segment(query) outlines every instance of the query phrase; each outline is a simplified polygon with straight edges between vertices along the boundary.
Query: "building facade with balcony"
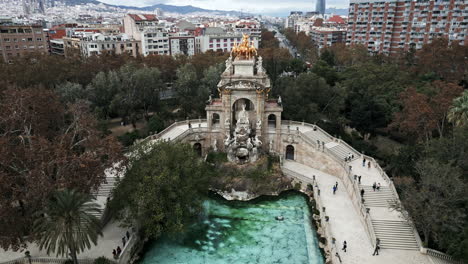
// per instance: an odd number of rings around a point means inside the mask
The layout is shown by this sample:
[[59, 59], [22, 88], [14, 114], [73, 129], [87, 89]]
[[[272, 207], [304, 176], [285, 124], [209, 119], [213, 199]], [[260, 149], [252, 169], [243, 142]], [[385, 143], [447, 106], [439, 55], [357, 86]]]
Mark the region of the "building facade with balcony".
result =
[[450, 42], [457, 41], [462, 45], [468, 45], [468, 2], [463, 0], [355, 0], [351, 0], [349, 10], [348, 30], [347, 35], [347, 44], [362, 44], [366, 46], [370, 52], [381, 53], [392, 53], [401, 50], [408, 50], [411, 48], [420, 49], [424, 44], [431, 43], [433, 39], [440, 38], [447, 38]]
[[47, 37], [43, 30], [42, 26], [38, 25], [24, 25], [8, 24], [6, 25], [0, 25], [0, 52], [4, 61], [6, 62], [10, 62], [29, 53], [39, 53], [44, 54], [48, 53]]
[[341, 43], [345, 43], [346, 41], [346, 30], [342, 29], [325, 27], [312, 27], [309, 34], [314, 42], [320, 50], [324, 48], [332, 46], [334, 44]]

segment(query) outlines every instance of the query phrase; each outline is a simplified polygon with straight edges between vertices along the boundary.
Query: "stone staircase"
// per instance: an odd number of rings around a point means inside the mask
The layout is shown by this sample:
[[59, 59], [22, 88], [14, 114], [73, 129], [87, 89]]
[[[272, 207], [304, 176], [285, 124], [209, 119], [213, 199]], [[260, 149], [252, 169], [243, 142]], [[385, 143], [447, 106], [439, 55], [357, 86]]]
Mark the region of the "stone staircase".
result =
[[392, 190], [387, 186], [381, 186], [379, 191], [374, 191], [372, 187], [373, 186], [359, 185], [359, 190], [364, 189], [364, 203], [365, 207], [386, 207], [388, 208], [395, 199], [395, 197], [393, 194]]
[[389, 249], [412, 250], [419, 250], [420, 248], [416, 240], [415, 236], [413, 232], [413, 228], [405, 221], [387, 220], [372, 220], [372, 224], [375, 232], [376, 238], [380, 238], [380, 244], [382, 249]]
[[313, 130], [310, 131], [304, 133], [304, 135], [305, 135], [315, 143], [316, 143], [318, 139], [320, 142], [324, 142], [326, 144], [332, 141], [330, 138], [320, 131], [318, 130], [315, 131]]
[[101, 196], [108, 197], [115, 186], [117, 180], [115, 176], [110, 176], [106, 177], [106, 183], [101, 184], [98, 191], [95, 195], [97, 196]]
[[328, 149], [333, 153], [333, 154], [339, 158], [339, 159], [344, 161], [344, 160], [350, 153], [354, 155], [354, 160], [360, 157], [361, 156], [357, 153], [353, 151], [353, 150], [342, 144], [336, 144], [336, 145]]

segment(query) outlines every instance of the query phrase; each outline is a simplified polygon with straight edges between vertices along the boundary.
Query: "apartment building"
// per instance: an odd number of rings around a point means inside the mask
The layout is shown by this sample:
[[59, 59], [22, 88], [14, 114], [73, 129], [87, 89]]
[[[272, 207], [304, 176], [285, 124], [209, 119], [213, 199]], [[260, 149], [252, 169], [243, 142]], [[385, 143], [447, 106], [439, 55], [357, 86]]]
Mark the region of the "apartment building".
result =
[[43, 30], [42, 26], [38, 25], [23, 25], [9, 24], [7, 25], [0, 25], [0, 51], [5, 62], [11, 62], [16, 58], [21, 57], [29, 53], [37, 52], [39, 53], [46, 54], [48, 50], [46, 35]]
[[[216, 28], [207, 28], [205, 31], [203, 36], [199, 36], [196, 40], [197, 42], [196, 44], [199, 51], [203, 53], [209, 51], [217, 51], [230, 52], [235, 43], [240, 43], [242, 39], [242, 34], [230, 32], [226, 32], [221, 28]], [[256, 36], [250, 36], [250, 40], [254, 45], [258, 50], [259, 45], [259, 41], [260, 37]]]
[[320, 50], [324, 48], [332, 46], [333, 44], [346, 42], [346, 30], [337, 28], [321, 27], [312, 27], [309, 34], [314, 42]]
[[142, 40], [143, 38], [144, 31], [148, 28], [154, 27], [158, 27], [159, 21], [155, 15], [149, 14], [127, 14], [124, 18], [124, 32], [131, 38], [138, 40]]
[[457, 41], [462, 45], [468, 45], [468, 2], [464, 0], [350, 0], [348, 24], [347, 44], [362, 44], [366, 46], [370, 52], [383, 53], [391, 53], [401, 50], [408, 50], [411, 48], [420, 49], [424, 44], [429, 43], [434, 39], [443, 37], [449, 39], [449, 41]]
[[170, 55], [169, 33], [166, 28], [162, 27], [149, 27], [144, 29], [141, 33], [141, 38], [142, 52], [143, 56], [152, 55]]
[[131, 56], [136, 57], [140, 54], [140, 41], [133, 40], [129, 38], [126, 34], [112, 35], [106, 35], [98, 33], [99, 34], [94, 34], [81, 38], [80, 43], [80, 52], [83, 57], [88, 57], [96, 55], [107, 54], [127, 54]]
[[195, 37], [186, 33], [179, 33], [175, 34], [172, 34], [169, 38], [170, 49], [170, 53], [172, 56], [179, 55], [184, 55], [191, 56], [195, 55], [196, 51], [195, 44]]

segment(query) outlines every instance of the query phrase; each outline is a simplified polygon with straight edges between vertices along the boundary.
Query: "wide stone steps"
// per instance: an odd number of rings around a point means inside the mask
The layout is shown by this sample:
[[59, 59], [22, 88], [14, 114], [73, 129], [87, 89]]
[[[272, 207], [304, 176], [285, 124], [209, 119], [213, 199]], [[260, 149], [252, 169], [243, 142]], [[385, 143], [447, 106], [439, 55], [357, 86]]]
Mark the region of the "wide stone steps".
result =
[[414, 235], [413, 229], [408, 223], [404, 221], [388, 220], [372, 220], [372, 224], [375, 232], [376, 237], [380, 239], [380, 245], [382, 249], [390, 249], [413, 250], [419, 250], [418, 244]]
[[379, 190], [374, 191], [372, 187], [373, 186], [366, 186], [360, 185], [359, 187], [360, 189], [364, 189], [364, 205], [367, 207], [388, 207], [394, 202], [395, 198], [395, 197], [392, 191], [389, 187], [385, 186], [381, 186]]
[[355, 155], [353, 160], [359, 158], [359, 154], [354, 152], [353, 150], [349, 148], [344, 145], [340, 144], [330, 148], [329, 150], [339, 158], [339, 159], [344, 161], [344, 160], [350, 153]]
[[323, 133], [317, 130], [318, 131], [312, 131], [314, 130], [306, 132], [303, 134], [305, 135], [315, 143], [316, 143], [318, 139], [320, 142], [324, 142], [326, 144], [332, 141], [330, 138]]
[[94, 195], [99, 196], [109, 196], [111, 192], [115, 186], [117, 179], [114, 177], [107, 177], [106, 179], [106, 183], [104, 183], [100, 186], [98, 191], [94, 193]]

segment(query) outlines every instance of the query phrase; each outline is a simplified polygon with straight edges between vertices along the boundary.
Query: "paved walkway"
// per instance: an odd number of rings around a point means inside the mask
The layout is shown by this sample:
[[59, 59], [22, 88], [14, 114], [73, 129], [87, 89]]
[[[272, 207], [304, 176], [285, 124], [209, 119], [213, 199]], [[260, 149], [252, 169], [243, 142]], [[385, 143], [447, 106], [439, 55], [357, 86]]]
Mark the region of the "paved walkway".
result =
[[[368, 236], [358, 214], [355, 209], [347, 192], [342, 181], [336, 177], [314, 169], [305, 165], [291, 161], [284, 161], [284, 167], [290, 170], [309, 178], [311, 183], [314, 174], [319, 185], [321, 201], [326, 208], [326, 215], [330, 217], [331, 231], [336, 240], [339, 247], [341, 248], [344, 240], [346, 240], [348, 249], [346, 253], [341, 251], [340, 255], [343, 263], [350, 264], [373, 264], [377, 263], [382, 264], [425, 264], [430, 263], [428, 258], [418, 251], [400, 250], [381, 250], [380, 256], [372, 256], [373, 249]], [[334, 196], [332, 187], [338, 181], [338, 190]]]

